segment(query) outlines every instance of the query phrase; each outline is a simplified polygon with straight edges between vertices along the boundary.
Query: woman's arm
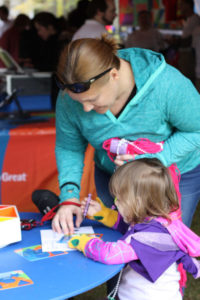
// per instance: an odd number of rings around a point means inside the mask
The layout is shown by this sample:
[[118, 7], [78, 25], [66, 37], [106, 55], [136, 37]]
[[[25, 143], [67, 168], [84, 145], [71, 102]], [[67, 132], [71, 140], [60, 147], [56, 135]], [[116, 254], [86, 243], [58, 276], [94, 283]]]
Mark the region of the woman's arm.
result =
[[[79, 202], [80, 185], [83, 169], [84, 154], [87, 145], [87, 141], [83, 137], [76, 124], [76, 115], [68, 103], [68, 96], [62, 92], [60, 92], [57, 100], [56, 107], [56, 159], [59, 176], [60, 196], [60, 202], [67, 200], [74, 202]], [[73, 234], [74, 229], [73, 218], [74, 214], [76, 217], [76, 226], [79, 227], [82, 220], [81, 208], [74, 205], [61, 206], [53, 219], [52, 224], [53, 230], [57, 232], [63, 232], [66, 234]]]
[[[200, 108], [200, 95], [195, 88], [191, 81], [182, 75], [181, 73], [169, 66], [167, 67], [169, 73], [170, 71], [172, 78], [167, 86], [164, 94], [165, 100], [160, 99], [160, 106], [163, 113], [163, 120], [168, 123], [172, 128], [173, 132], [169, 138], [165, 141], [163, 151], [154, 155], [164, 163], [164, 165], [169, 166], [173, 163], [178, 163], [182, 160], [186, 158], [186, 156], [200, 148], [200, 120], [199, 116]], [[164, 81], [164, 78], [160, 79]]]
[[60, 92], [57, 100], [56, 109], [56, 159], [59, 176], [59, 184], [61, 192], [60, 196], [61, 202], [65, 201], [67, 199], [75, 198], [79, 199], [80, 185], [83, 169], [84, 156], [87, 144], [87, 142], [84, 138], [79, 130], [76, 125], [76, 117], [75, 113], [72, 109], [68, 102], [68, 96], [62, 92]]
[[[155, 93], [155, 105], [162, 119], [163, 124], [163, 128], [168, 127], [171, 134], [164, 142], [163, 151], [155, 154], [145, 154], [136, 156], [135, 159], [139, 159], [145, 157], [149, 158], [156, 157], [167, 167], [174, 163], [178, 164], [190, 157], [190, 154], [197, 152], [200, 147], [200, 118], [199, 114], [200, 110], [200, 95], [195, 88], [191, 81], [182, 75], [179, 71], [168, 65], [167, 65], [154, 84], [152, 93]], [[129, 155], [120, 155], [116, 157], [115, 163], [118, 165], [122, 165], [124, 159], [125, 160], [133, 159], [133, 157]], [[158, 129], [162, 131], [162, 127]]]

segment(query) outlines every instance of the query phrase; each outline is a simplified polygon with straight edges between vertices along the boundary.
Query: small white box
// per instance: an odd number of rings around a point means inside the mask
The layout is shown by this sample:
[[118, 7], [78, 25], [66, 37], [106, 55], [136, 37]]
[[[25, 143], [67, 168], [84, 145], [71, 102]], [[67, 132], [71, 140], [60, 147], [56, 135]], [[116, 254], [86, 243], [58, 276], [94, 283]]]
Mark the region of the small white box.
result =
[[22, 237], [21, 236], [21, 227], [19, 215], [16, 206], [12, 205], [0, 205], [0, 248], [16, 242], [21, 241]]

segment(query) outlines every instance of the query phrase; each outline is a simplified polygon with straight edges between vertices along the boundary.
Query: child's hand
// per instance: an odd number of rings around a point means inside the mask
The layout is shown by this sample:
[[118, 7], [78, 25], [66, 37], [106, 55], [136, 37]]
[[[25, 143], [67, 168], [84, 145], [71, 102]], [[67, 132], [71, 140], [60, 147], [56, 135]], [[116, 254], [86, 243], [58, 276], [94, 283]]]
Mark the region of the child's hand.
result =
[[[91, 200], [90, 203], [87, 213], [87, 217], [91, 217], [97, 213], [101, 210], [101, 206], [99, 202], [94, 200]], [[84, 198], [85, 199], [81, 201], [81, 209], [83, 215], [84, 213], [85, 207], [87, 202], [87, 198], [88, 197]]]
[[[96, 201], [92, 200], [91, 200], [88, 211], [87, 216], [87, 218], [100, 222], [109, 227], [113, 227], [116, 222], [117, 222], [118, 216], [118, 212], [111, 209], [105, 206], [101, 200], [97, 196]], [[82, 213], [84, 213], [84, 209], [87, 201], [87, 198], [86, 198], [82, 201], [81, 202], [81, 207]]]
[[85, 255], [85, 252], [84, 252], [86, 244], [92, 239], [94, 239], [94, 237], [91, 237], [85, 234], [81, 235], [73, 236], [68, 242], [68, 246], [73, 249], [76, 249], [84, 253]]

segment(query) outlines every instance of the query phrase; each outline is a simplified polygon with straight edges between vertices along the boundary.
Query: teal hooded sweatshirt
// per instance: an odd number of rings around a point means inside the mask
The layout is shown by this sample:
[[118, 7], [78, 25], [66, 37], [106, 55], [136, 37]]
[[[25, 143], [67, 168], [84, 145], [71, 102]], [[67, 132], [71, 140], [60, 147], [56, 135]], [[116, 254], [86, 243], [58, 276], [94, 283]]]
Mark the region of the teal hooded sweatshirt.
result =
[[[83, 170], [84, 152], [89, 142], [95, 149], [95, 162], [98, 167], [110, 174], [113, 173], [115, 165], [108, 157], [106, 151], [102, 149], [102, 145], [105, 140], [113, 137], [124, 138], [130, 141], [133, 141], [139, 138], [147, 138], [154, 142], [159, 142], [164, 141], [164, 148], [162, 152], [155, 154], [147, 154], [139, 156], [141, 157], [156, 157], [166, 166], [176, 163], [181, 173], [182, 174], [193, 169], [200, 164], [200, 95], [194, 87], [190, 80], [185, 77], [177, 70], [165, 62], [164, 58], [161, 54], [148, 50], [136, 48], [118, 50], [118, 56], [131, 64], [137, 89], [137, 93], [117, 118], [108, 110], [105, 114], [98, 114], [96, 111], [84, 112], [82, 105], [78, 102], [71, 99], [67, 93], [60, 92], [57, 100], [56, 111], [56, 157], [59, 176], [59, 183], [61, 190], [60, 201], [75, 197], [79, 198], [79, 188]], [[72, 186], [70, 182], [77, 184]], [[73, 189], [73, 193], [68, 191]]]

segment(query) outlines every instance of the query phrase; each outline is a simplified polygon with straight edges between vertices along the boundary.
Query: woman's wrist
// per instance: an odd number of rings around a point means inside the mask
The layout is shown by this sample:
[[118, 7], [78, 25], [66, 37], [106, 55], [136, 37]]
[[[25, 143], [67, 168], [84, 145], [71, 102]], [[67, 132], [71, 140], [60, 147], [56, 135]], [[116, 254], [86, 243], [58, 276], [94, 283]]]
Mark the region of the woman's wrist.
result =
[[68, 200], [61, 202], [60, 205], [72, 205], [80, 207], [81, 205], [79, 201], [71, 200]]
[[71, 184], [67, 184], [67, 185], [62, 186], [60, 196], [59, 195], [60, 199], [60, 203], [64, 202], [65, 201], [72, 201], [69, 199], [77, 199], [77, 202], [79, 202], [79, 193], [80, 191], [76, 185]]

